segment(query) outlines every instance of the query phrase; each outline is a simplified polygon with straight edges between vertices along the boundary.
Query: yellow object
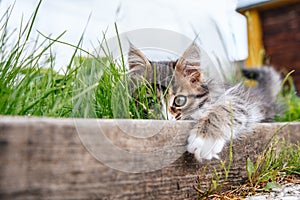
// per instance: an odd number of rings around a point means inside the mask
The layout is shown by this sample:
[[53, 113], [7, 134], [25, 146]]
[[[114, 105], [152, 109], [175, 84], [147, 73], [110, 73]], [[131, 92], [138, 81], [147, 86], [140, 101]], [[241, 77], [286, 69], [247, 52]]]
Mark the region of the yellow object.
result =
[[262, 30], [259, 13], [257, 10], [249, 10], [244, 13], [247, 18], [248, 28], [248, 57], [245, 63], [246, 67], [255, 67], [262, 66], [263, 64], [265, 51], [264, 50], [262, 35]]

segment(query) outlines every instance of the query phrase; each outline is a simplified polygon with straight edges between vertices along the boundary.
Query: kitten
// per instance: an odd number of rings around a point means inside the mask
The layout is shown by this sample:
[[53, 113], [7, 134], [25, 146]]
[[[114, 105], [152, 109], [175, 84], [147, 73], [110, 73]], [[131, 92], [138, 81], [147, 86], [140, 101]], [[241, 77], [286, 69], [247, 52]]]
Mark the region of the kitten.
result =
[[258, 80], [258, 87], [248, 88], [241, 83], [234, 85], [227, 83], [220, 83], [213, 77], [205, 77], [205, 67], [201, 66], [201, 52], [196, 44], [192, 44], [177, 61], [163, 62], [152, 62], [148, 60], [142, 52], [132, 46], [130, 48], [128, 60], [130, 69], [128, 74], [131, 80], [138, 81], [143, 77], [151, 84], [156, 84], [162, 93], [166, 94], [163, 99], [168, 112], [168, 119], [173, 120], [194, 120], [196, 125], [189, 131], [189, 135], [187, 141], [187, 151], [193, 154], [199, 162], [205, 159], [219, 158], [218, 155], [228, 141], [239, 137], [243, 133], [251, 132], [255, 126], [255, 124], [259, 122], [272, 120], [277, 111], [277, 105], [276, 98], [280, 89], [281, 81], [279, 74], [273, 68], [267, 67], [256, 69], [243, 69], [242, 72], [246, 77]]

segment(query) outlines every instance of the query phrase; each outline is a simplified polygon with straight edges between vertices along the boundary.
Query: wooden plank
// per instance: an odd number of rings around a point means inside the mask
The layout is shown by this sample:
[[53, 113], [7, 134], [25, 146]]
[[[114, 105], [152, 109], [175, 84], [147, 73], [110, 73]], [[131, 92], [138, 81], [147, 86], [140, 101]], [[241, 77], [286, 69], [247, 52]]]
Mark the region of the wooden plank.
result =
[[[190, 121], [178, 121], [116, 120], [84, 119], [60, 119], [13, 117], [0, 117], [0, 199], [155, 199], [188, 199], [198, 197], [192, 185], [197, 185], [197, 180], [201, 180], [199, 184], [205, 187], [211, 176], [212, 168], [221, 166], [219, 160], [206, 161], [202, 163], [197, 163], [191, 154], [183, 152], [186, 141], [187, 131], [194, 123]], [[175, 161], [160, 169], [142, 173], [130, 173], [117, 170], [107, 166], [108, 161], [122, 165], [127, 165], [126, 160], [114, 155], [111, 151], [106, 153], [111, 157], [104, 161], [98, 161], [99, 157], [84, 145], [82, 139], [95, 130], [101, 130], [116, 146], [129, 152], [133, 151], [135, 148], [145, 153], [158, 151], [161, 149], [171, 147], [182, 154]], [[229, 177], [229, 182], [239, 182], [245, 178], [245, 164], [247, 157], [253, 158], [263, 149], [271, 135], [284, 124], [260, 124], [253, 134], [238, 140], [234, 141], [233, 154], [233, 162]], [[300, 123], [291, 123], [279, 133], [285, 136], [289, 142], [300, 141]], [[228, 160], [228, 145], [220, 157], [224, 160]], [[105, 145], [104, 141], [98, 141], [94, 137], [91, 144]], [[134, 162], [143, 169], [144, 164], [138, 159]], [[164, 157], [167, 152], [162, 151], [160, 157]], [[153, 157], [154, 163], [158, 160]], [[142, 133], [141, 137], [136, 133]], [[155, 134], [151, 135], [153, 129]], [[145, 143], [141, 141], [146, 138]], [[134, 130], [131, 134], [129, 130]]]
[[278, 71], [288, 72], [295, 69], [295, 73], [292, 76], [294, 80], [295, 85], [299, 96], [300, 86], [300, 81], [299, 77], [300, 69], [300, 62], [299, 58], [300, 44], [300, 1], [297, 1], [295, 4], [281, 7], [279, 8], [267, 10], [260, 12], [262, 27], [263, 31], [264, 45], [266, 50], [266, 54], [270, 65], [274, 66]]
[[242, 12], [248, 10], [254, 9], [259, 10], [266, 10], [280, 7], [296, 3], [298, 3], [298, 0], [271, 0], [273, 1], [268, 1], [251, 5], [244, 7], [238, 8], [238, 11]]

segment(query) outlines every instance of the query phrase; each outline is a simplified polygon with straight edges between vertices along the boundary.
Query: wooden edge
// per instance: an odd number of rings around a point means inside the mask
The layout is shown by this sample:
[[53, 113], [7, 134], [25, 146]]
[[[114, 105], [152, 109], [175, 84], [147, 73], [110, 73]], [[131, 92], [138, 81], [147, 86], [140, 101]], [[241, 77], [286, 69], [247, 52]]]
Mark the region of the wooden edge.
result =
[[255, 67], [262, 66], [264, 63], [264, 55], [265, 51], [264, 48], [261, 23], [259, 13], [257, 10], [249, 10], [244, 13], [247, 19], [247, 23], [248, 43], [248, 57], [245, 62], [246, 67]]
[[[190, 121], [177, 121], [125, 120], [79, 119], [65, 119], [14, 117], [0, 117], [0, 199], [7, 199], [125, 199], [151, 199], [155, 198], [164, 199], [185, 199], [196, 198], [197, 194], [193, 187], [198, 185], [204, 188], [208, 187], [214, 168], [221, 169], [220, 160], [204, 161], [200, 163], [196, 162], [193, 156], [184, 151], [188, 129], [194, 124]], [[270, 124], [259, 124], [255, 132], [233, 142], [233, 159], [228, 182], [240, 182], [246, 178], [245, 164], [247, 157], [254, 159], [262, 151], [272, 135], [279, 129], [278, 135], [285, 137], [287, 141], [294, 142], [300, 141], [300, 123], [272, 123]], [[101, 153], [105, 152], [106, 158], [97, 156], [97, 149], [93, 152], [93, 145], [102, 147], [106, 147], [103, 141], [92, 137], [91, 141], [84, 143], [83, 138], [96, 130], [101, 130], [110, 140], [114, 142], [113, 146], [119, 145], [132, 155], [133, 149], [129, 148], [134, 146], [145, 155], [149, 155], [150, 160], [143, 161], [149, 156], [141, 157], [135, 156], [131, 162], [127, 156], [114, 155], [114, 151], [100, 148]], [[156, 130], [158, 134], [144, 136], [136, 139], [134, 134], [143, 131], [147, 134], [152, 133], [144, 130]], [[220, 156], [222, 160], [228, 163], [229, 147], [227, 146]], [[135, 131], [126, 138], [120, 136], [131, 129]], [[225, 176], [221, 175], [219, 182], [223, 182]], [[158, 164], [162, 164], [160, 168], [153, 170]], [[144, 138], [151, 138], [143, 143]], [[146, 171], [148, 165], [150, 171]], [[160, 135], [163, 139], [155, 136]], [[155, 149], [156, 145], [161, 148]], [[164, 165], [166, 161], [170, 164]]]
[[236, 9], [240, 12], [244, 12], [244, 11], [256, 9], [257, 10], [266, 10], [283, 6], [289, 5], [295, 3], [299, 3], [299, 1], [297, 0], [271, 0], [273, 1], [269, 1], [256, 4], [244, 7], [243, 7]]

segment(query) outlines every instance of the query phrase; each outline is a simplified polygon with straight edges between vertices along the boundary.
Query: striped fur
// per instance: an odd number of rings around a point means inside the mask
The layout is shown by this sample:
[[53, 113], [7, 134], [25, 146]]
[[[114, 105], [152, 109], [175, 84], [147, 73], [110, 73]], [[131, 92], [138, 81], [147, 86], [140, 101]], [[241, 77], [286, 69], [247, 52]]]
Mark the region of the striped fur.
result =
[[207, 159], [218, 158], [218, 154], [223, 148], [226, 142], [233, 138], [237, 138], [243, 133], [251, 132], [258, 122], [271, 120], [276, 113], [276, 97], [279, 91], [281, 82], [280, 77], [274, 69], [269, 67], [265, 67], [261, 69], [250, 70], [244, 69], [243, 74], [247, 77], [253, 76], [259, 83], [256, 88], [247, 88], [241, 83], [235, 85], [231, 85], [227, 83], [220, 83], [212, 77], [203, 77], [201, 61], [200, 49], [193, 43], [176, 62], [151, 62], [138, 50], [131, 46], [129, 57], [129, 65], [130, 67], [129, 76], [134, 77], [144, 76], [152, 84], [157, 84], [161, 90], [167, 91], [165, 98], [168, 112], [168, 119], [173, 120], [195, 120], [195, 126], [189, 132], [187, 150], [195, 155], [195, 157], [199, 162], [203, 159]]

